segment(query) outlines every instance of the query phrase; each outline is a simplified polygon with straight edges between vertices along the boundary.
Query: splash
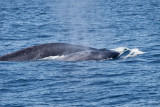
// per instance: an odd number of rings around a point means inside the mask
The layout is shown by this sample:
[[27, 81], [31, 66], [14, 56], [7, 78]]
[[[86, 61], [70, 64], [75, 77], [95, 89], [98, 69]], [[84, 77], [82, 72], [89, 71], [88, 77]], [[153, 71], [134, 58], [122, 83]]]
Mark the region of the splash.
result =
[[125, 58], [134, 57], [138, 55], [140, 55], [145, 53], [147, 52], [140, 51], [140, 50], [136, 48], [130, 49], [126, 47], [118, 47], [120, 48], [110, 49], [116, 51], [120, 53], [120, 57]]

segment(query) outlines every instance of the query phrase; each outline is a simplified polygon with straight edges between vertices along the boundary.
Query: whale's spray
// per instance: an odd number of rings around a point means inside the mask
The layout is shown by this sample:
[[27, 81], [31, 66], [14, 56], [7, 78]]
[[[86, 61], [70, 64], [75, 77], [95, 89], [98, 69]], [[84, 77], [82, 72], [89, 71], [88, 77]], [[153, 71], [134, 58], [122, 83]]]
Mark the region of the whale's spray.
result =
[[[66, 41], [70, 41], [68, 42], [73, 43], [84, 45], [87, 46], [85, 45], [90, 45], [90, 39], [87, 35], [87, 31], [86, 31], [88, 28], [88, 22], [86, 18], [86, 10], [85, 10], [90, 3], [85, 1], [79, 1], [78, 3], [73, 0], [68, 0], [70, 1], [63, 1], [65, 2], [58, 4], [61, 6], [57, 7], [61, 11], [58, 11], [58, 15], [60, 15], [59, 19], [60, 21], [60, 22], [64, 23], [62, 27], [63, 27], [64, 31], [63, 36], [64, 34], [66, 38], [62, 38], [62, 39], [66, 39]], [[61, 9], [62, 7], [66, 9], [65, 10], [63, 9], [64, 10]]]

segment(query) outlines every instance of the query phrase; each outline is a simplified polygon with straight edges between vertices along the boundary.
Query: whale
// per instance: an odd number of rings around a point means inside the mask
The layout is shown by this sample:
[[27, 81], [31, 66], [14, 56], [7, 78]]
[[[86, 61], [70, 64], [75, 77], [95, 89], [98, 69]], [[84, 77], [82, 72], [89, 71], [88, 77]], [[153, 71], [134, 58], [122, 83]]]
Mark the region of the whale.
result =
[[71, 61], [77, 61], [94, 60], [104, 60], [116, 58], [121, 54], [117, 52], [112, 50], [109, 50], [105, 48], [99, 49], [91, 47], [84, 46], [72, 44], [66, 43], [45, 43], [47, 44], [42, 44], [33, 46], [26, 48], [10, 53], [0, 56], [0, 61], [33, 61], [41, 59], [52, 56], [65, 56], [61, 58], [58, 60]]

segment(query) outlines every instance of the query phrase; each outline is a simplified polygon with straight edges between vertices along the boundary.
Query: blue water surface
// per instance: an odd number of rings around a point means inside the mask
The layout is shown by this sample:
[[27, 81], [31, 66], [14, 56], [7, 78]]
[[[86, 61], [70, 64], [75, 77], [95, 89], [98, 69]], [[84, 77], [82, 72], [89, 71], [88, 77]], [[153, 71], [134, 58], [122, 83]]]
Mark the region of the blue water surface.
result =
[[135, 107], [159, 107], [160, 105], [160, 0], [0, 0], [0, 55], [1, 55], [31, 46], [46, 43], [61, 42], [77, 44], [99, 48], [103, 48], [112, 49], [120, 47], [136, 48], [146, 53], [130, 58], [102, 61], [79, 61], [75, 62], [51, 60], [47, 61], [13, 62], [0, 62], [0, 107], [30, 107], [34, 106], [41, 107], [77, 107], [75, 106], [84, 107]]

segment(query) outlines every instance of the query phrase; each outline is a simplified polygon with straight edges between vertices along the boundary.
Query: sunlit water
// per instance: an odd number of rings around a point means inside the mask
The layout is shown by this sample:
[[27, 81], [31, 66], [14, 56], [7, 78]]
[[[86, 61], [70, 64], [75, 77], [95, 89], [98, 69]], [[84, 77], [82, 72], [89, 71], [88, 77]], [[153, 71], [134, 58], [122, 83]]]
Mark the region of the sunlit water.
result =
[[99, 48], [103, 48], [112, 49], [120, 52], [121, 54], [119, 58], [110, 60], [100, 61], [69, 61], [53, 60], [53, 57], [48, 60], [42, 60], [27, 62], [0, 62], [0, 107], [25, 106], [30, 106], [45, 107], [52, 106], [63, 107], [76, 106], [105, 107], [116, 106], [143, 107], [160, 106], [160, 0], [77, 0], [0, 0], [0, 55], [1, 55], [31, 46], [45, 43], [60, 42], [70, 43]]

